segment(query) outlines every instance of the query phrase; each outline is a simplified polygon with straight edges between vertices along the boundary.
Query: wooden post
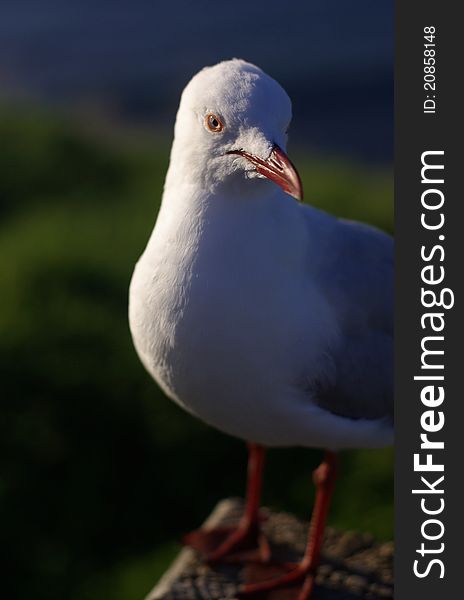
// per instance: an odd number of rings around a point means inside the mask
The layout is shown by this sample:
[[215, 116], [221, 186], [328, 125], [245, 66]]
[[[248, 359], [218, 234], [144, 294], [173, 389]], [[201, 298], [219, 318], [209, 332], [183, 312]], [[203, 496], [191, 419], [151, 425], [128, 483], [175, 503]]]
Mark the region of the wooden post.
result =
[[[369, 534], [354, 532], [342, 532], [328, 527], [325, 536], [321, 562], [317, 571], [313, 600], [384, 600], [393, 598], [393, 542], [379, 543]], [[184, 547], [172, 565], [145, 600], [210, 600], [233, 599], [241, 578], [242, 567], [238, 565], [223, 565], [212, 568], [201, 561], [194, 551]], [[269, 512], [268, 517], [263, 526], [273, 546], [273, 556], [286, 561], [296, 561], [304, 549], [308, 525], [289, 514]], [[243, 505], [240, 500], [228, 499], [220, 502], [205, 523], [205, 527], [213, 527], [219, 524], [229, 524], [239, 521]], [[279, 592], [273, 592], [271, 600], [279, 600]]]

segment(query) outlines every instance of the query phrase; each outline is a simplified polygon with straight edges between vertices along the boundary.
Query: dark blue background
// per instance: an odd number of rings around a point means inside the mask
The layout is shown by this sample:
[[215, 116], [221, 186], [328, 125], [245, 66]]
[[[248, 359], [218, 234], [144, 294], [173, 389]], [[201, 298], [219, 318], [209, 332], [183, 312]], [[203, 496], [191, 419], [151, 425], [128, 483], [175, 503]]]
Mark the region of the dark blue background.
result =
[[256, 3], [243, 0], [225, 3], [178, 0], [159, 2], [151, 0], [121, 1], [3, 0], [0, 7], [0, 95], [33, 96], [60, 104], [95, 106], [113, 116], [144, 120], [170, 131], [180, 92], [188, 79], [203, 66], [236, 56], [256, 63], [282, 83], [293, 99], [296, 124], [290, 133], [298, 144], [324, 152], [355, 155], [362, 158], [385, 161], [392, 159], [393, 97], [393, 5], [390, 0], [314, 0], [306, 2], [284, 2], [277, 0]]

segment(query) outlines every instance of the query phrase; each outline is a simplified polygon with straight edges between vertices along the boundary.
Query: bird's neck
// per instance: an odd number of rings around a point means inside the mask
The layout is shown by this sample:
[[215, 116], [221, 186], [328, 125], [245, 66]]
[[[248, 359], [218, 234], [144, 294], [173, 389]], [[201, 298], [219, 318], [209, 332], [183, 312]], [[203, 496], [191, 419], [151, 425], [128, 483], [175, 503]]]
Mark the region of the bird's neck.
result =
[[254, 239], [262, 229], [268, 227], [270, 221], [277, 223], [280, 219], [274, 218], [276, 214], [281, 212], [280, 204], [290, 204], [291, 200], [283, 199], [279, 189], [271, 183], [265, 186], [267, 193], [260, 193], [251, 187], [268, 182], [243, 180], [234, 186], [220, 185], [209, 188], [200, 181], [193, 181], [186, 177], [176, 178], [177, 169], [175, 165], [169, 169], [160, 210], [154, 229], [146, 249], [147, 254], [159, 261], [164, 256], [195, 254], [200, 247], [209, 247], [213, 253], [215, 247], [222, 244], [224, 238], [232, 240]]
[[[169, 168], [166, 177], [161, 207], [147, 250], [153, 256], [172, 252], [188, 252], [199, 245], [202, 239], [209, 238], [223, 231], [241, 231], [248, 230], [252, 222], [258, 226], [266, 221], [273, 206], [282, 202], [282, 192], [274, 183], [266, 179], [247, 179], [242, 172], [225, 178], [215, 177], [223, 163], [222, 157], [198, 158], [190, 146], [175, 138], [171, 152]], [[288, 198], [283, 201], [287, 204]]]

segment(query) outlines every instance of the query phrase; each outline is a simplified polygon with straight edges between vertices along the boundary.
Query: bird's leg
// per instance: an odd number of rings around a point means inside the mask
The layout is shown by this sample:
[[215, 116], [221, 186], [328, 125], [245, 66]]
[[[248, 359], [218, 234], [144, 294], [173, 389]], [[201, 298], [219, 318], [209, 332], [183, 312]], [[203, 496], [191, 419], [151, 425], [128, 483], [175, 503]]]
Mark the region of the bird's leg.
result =
[[259, 510], [260, 505], [265, 454], [265, 449], [260, 445], [248, 443], [249, 450], [246, 500], [244, 513], [238, 525], [234, 527], [219, 527], [211, 529], [202, 528], [186, 535], [183, 542], [199, 551], [207, 557], [208, 562], [215, 563], [222, 561], [233, 562], [245, 562], [251, 560], [266, 562], [270, 559], [270, 549], [267, 540], [261, 531]]
[[335, 453], [327, 451], [323, 463], [313, 472], [313, 478], [316, 488], [316, 496], [308, 536], [308, 540], [304, 555], [300, 563], [288, 567], [284, 566], [284, 574], [278, 574], [279, 569], [274, 569], [274, 577], [268, 577], [272, 569], [267, 567], [260, 572], [258, 567], [247, 567], [246, 579], [248, 582], [243, 585], [238, 596], [242, 598], [257, 597], [265, 597], [267, 592], [277, 589], [294, 587], [294, 593], [290, 596], [298, 600], [307, 600], [311, 595], [314, 584], [315, 571], [318, 566], [328, 512], [336, 478], [337, 464], [337, 457]]
[[[244, 513], [238, 525], [214, 551], [208, 557], [209, 562], [217, 562], [237, 551], [249, 549], [258, 550], [260, 558], [264, 561], [270, 560], [270, 550], [267, 541], [261, 532], [259, 512], [262, 492], [262, 482], [265, 456], [266, 450], [261, 446], [251, 443], [248, 445], [249, 453], [247, 475], [247, 488], [245, 508]], [[240, 553], [239, 559], [246, 559], [246, 553]]]

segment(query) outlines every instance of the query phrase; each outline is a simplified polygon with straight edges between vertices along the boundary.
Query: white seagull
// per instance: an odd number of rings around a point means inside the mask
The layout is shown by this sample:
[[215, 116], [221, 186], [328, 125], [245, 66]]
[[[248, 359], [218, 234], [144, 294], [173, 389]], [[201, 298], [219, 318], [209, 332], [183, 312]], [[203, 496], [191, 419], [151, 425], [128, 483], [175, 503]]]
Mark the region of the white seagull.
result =
[[327, 451], [324, 461], [314, 474], [317, 491], [310, 536], [303, 560], [281, 577], [245, 584], [240, 593], [249, 595], [301, 582], [298, 599], [310, 596], [335, 476], [336, 449], [385, 446], [392, 443], [393, 381], [393, 243], [391, 237], [368, 225], [342, 220], [300, 202], [303, 194], [300, 178], [285, 152], [292, 102], [279, 84], [256, 66], [236, 58], [199, 71], [184, 89], [177, 115], [174, 140], [159, 215], [146, 248], [134, 270], [130, 288], [129, 316], [134, 345], [143, 364], [169, 397], [192, 414], [220, 430], [249, 442], [248, 490], [244, 516], [235, 530], [194, 531], [186, 541], [207, 554], [211, 562], [223, 560], [255, 545], [262, 561], [269, 560], [269, 549], [259, 528], [259, 506], [265, 446], [321, 447]]

